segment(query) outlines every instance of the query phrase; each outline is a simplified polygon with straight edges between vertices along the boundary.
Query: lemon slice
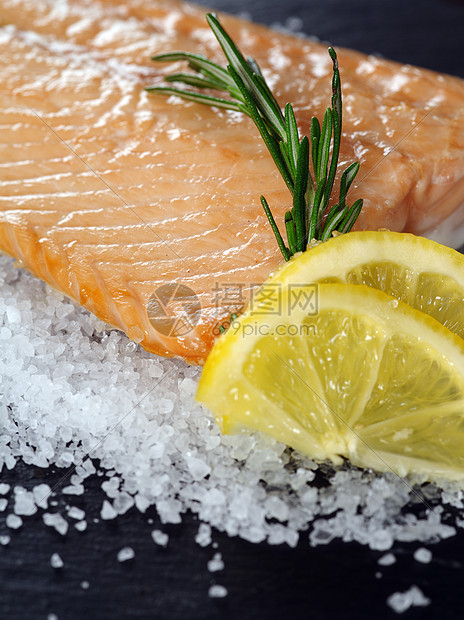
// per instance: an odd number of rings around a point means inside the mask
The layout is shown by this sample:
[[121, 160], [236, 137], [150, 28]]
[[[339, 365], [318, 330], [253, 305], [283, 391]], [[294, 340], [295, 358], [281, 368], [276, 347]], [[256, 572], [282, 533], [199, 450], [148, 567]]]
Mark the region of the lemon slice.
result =
[[464, 337], [464, 256], [456, 251], [430, 240], [410, 234], [381, 231], [359, 231], [337, 236], [293, 258], [267, 280], [255, 298], [258, 302], [261, 294], [278, 283], [287, 285], [304, 284], [311, 282], [340, 282], [354, 284], [362, 284], [385, 291], [415, 308], [432, 316], [460, 337]]
[[444, 476], [453, 479], [464, 477], [464, 342], [437, 321], [382, 292], [365, 286], [338, 284], [321, 284], [312, 286], [281, 288], [278, 313], [261, 312], [265, 306], [252, 307], [219, 338], [206, 362], [199, 385], [197, 396], [215, 415], [224, 432], [237, 432], [244, 428], [261, 431], [316, 460], [330, 459], [337, 464], [345, 457], [357, 465], [395, 473], [402, 476], [412, 472], [424, 474], [429, 479]]

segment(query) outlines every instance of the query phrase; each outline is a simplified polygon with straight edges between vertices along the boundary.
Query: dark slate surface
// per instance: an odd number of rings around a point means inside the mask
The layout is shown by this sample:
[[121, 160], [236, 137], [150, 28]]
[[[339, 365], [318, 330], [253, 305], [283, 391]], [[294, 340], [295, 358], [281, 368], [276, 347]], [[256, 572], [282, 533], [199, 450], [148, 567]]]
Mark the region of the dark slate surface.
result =
[[[431, 546], [433, 559], [430, 565], [419, 564], [412, 555], [418, 544], [398, 544], [393, 548], [398, 563], [390, 567], [378, 567], [377, 560], [382, 554], [353, 543], [334, 542], [327, 546], [310, 549], [304, 532], [296, 549], [251, 544], [214, 532], [213, 537], [225, 562], [225, 570], [219, 573], [208, 573], [207, 562], [216, 551], [212, 548], [201, 548], [193, 540], [199, 524], [193, 516], [187, 515], [181, 525], [160, 527], [170, 535], [168, 549], [157, 548], [151, 540], [150, 531], [160, 525], [153, 510], [143, 515], [134, 509], [114, 522], [95, 523], [103, 498], [100, 488], [102, 479], [96, 476], [88, 482], [86, 496], [70, 498], [72, 504], [84, 508], [90, 521], [87, 532], [79, 533], [71, 526], [66, 538], [43, 526], [40, 514], [26, 518], [24, 526], [11, 534], [12, 542], [0, 550], [0, 618], [11, 620], [45, 620], [50, 612], [64, 620], [154, 619], [181, 620], [237, 619], [249, 620], [291, 618], [313, 620], [339, 618], [351, 620], [398, 618], [384, 603], [392, 592], [406, 590], [412, 584], [418, 585], [433, 602], [428, 608], [415, 608], [400, 617], [454, 619], [463, 617], [462, 580], [464, 561], [464, 533]], [[300, 16], [305, 31], [333, 44], [347, 46], [464, 77], [463, 41], [464, 29], [464, 5], [462, 1], [416, 0], [288, 0], [284, 2], [272, 0], [211, 0], [208, 6], [237, 13], [247, 12], [254, 20], [264, 23], [282, 22], [290, 16]], [[63, 475], [62, 471], [38, 469], [20, 465], [13, 472], [2, 472], [1, 481], [31, 487], [45, 480], [52, 487]], [[214, 582], [228, 587], [229, 595], [225, 600], [208, 599], [208, 588]], [[117, 563], [116, 554], [124, 546], [133, 546], [136, 558], [123, 564]], [[50, 555], [58, 552], [66, 564], [60, 570], [50, 567]], [[3, 516], [0, 520], [0, 535], [7, 532]], [[89, 590], [81, 588], [82, 581], [89, 581]], [[58, 495], [57, 499], [63, 507], [66, 500]]]
[[413, 64], [464, 77], [464, 0], [247, 0], [216, 0], [202, 3], [220, 10], [237, 13], [247, 13], [255, 21], [266, 24], [283, 23], [286, 19], [296, 16], [302, 20], [304, 32], [336, 46], [344, 46], [368, 53], [376, 53], [400, 62]]

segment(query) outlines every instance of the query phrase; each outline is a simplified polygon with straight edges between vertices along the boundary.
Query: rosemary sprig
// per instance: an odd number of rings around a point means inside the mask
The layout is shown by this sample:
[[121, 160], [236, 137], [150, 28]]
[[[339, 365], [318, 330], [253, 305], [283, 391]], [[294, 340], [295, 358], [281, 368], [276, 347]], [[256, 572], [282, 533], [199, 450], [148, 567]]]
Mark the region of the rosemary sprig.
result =
[[[229, 64], [226, 70], [201, 55], [178, 51], [154, 56], [151, 60], [167, 62], [187, 61], [189, 66], [195, 73], [176, 73], [167, 77], [165, 81], [228, 94], [227, 98], [182, 88], [162, 86], [148, 87], [148, 91], [178, 96], [188, 100], [245, 113], [253, 120], [292, 196], [292, 208], [285, 213], [286, 245], [275, 221], [265, 197], [261, 195], [261, 202], [284, 258], [288, 261], [294, 254], [305, 250], [312, 239], [326, 240], [336, 231], [344, 233], [351, 229], [361, 210], [363, 202], [360, 198], [351, 207], [346, 204], [347, 194], [359, 168], [359, 162], [351, 163], [341, 175], [338, 202], [329, 208], [338, 163], [342, 124], [342, 101], [340, 77], [336, 52], [332, 47], [327, 48], [333, 64], [332, 92], [331, 105], [325, 112], [322, 127], [316, 117], [312, 117], [310, 139], [305, 136], [300, 138], [293, 108], [288, 102], [283, 113], [265, 80], [255, 59], [244, 57], [214, 14], [207, 14], [206, 19], [221, 46]], [[313, 177], [310, 172], [310, 161], [312, 162]]]

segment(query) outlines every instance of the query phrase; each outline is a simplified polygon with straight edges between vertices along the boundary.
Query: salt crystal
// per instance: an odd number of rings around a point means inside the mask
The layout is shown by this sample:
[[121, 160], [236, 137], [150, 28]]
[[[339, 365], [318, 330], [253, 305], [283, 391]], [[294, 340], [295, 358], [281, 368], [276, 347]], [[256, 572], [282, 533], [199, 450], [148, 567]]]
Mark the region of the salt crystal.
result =
[[161, 414], [165, 414], [170, 413], [173, 411], [174, 407], [174, 403], [170, 400], [165, 398], [161, 398], [158, 403], [158, 407]]
[[59, 619], [58, 615], [54, 614], [55, 613], [51, 613], [47, 615], [47, 620], [59, 620]]
[[88, 590], [90, 586], [90, 583], [87, 581], [85, 580], [80, 583], [80, 587], [85, 590]]
[[106, 500], [104, 500], [102, 508], [100, 512], [101, 518], [105, 520], [109, 520], [114, 519], [117, 515], [118, 514], [111, 504]]
[[298, 531], [297, 531], [291, 527], [290, 528], [286, 528], [285, 537], [285, 541], [291, 548], [295, 548], [297, 546], [299, 539], [299, 535]]
[[387, 604], [397, 613], [402, 613], [414, 606], [426, 606], [430, 604], [430, 599], [424, 596], [421, 590], [417, 586], [413, 585], [406, 591], [402, 593], [401, 592], [397, 592], [391, 595], [387, 598]]
[[15, 495], [14, 504], [14, 510], [15, 514], [20, 515], [29, 516], [34, 514], [37, 512], [37, 508], [32, 492], [28, 492], [27, 490], [22, 487], [15, 487], [14, 491]]
[[82, 532], [86, 530], [87, 526], [87, 522], [84, 520], [78, 522], [74, 524], [75, 529]]
[[9, 492], [10, 488], [10, 485], [5, 483], [0, 483], [0, 495], [5, 495]]
[[18, 516], [14, 514], [9, 514], [6, 518], [6, 526], [11, 529], [18, 529], [22, 526], [23, 522], [20, 516]]
[[147, 509], [148, 509], [150, 505], [150, 501], [147, 498], [140, 494], [135, 495], [135, 504], [137, 508], [140, 512], [145, 513]]
[[52, 567], [57, 569], [63, 567], [64, 563], [62, 559], [58, 553], [53, 553], [50, 559], [50, 563]]
[[424, 563], [426, 564], [431, 562], [432, 558], [432, 552], [428, 549], [422, 547], [422, 548], [417, 549], [414, 553], [414, 559], [419, 562]]
[[208, 475], [211, 471], [211, 469], [207, 463], [200, 459], [192, 456], [186, 458], [187, 466], [194, 480], [200, 480]]
[[155, 365], [153, 365], [148, 368], [147, 372], [148, 376], [152, 377], [153, 378], [158, 378], [162, 376], [163, 374], [163, 369]]
[[270, 545], [279, 545], [283, 544], [286, 540], [286, 535], [285, 528], [274, 524], [271, 526], [271, 530], [267, 540]]
[[6, 498], [2, 498], [1, 500], [0, 498], [0, 512], [3, 512], [6, 508], [8, 504], [8, 500]]
[[134, 500], [132, 496], [124, 492], [122, 492], [117, 494], [114, 500], [113, 505], [114, 509], [116, 510], [118, 514], [125, 514], [130, 508], [134, 506]]
[[222, 598], [226, 597], [228, 593], [227, 589], [224, 586], [217, 584], [210, 586], [208, 593], [209, 597], [214, 598]]
[[61, 514], [57, 513], [44, 513], [42, 517], [43, 521], [46, 526], [52, 527], [59, 533], [64, 536], [68, 530], [68, 524]]
[[[160, 519], [162, 523], [181, 523], [181, 518], [180, 514], [182, 507], [181, 502], [173, 498], [169, 498], [165, 500], [159, 500], [157, 503], [157, 509]], [[137, 504], [137, 499], [141, 496], [137, 495], [136, 498], [136, 504], [140, 511], [141, 507]], [[143, 513], [146, 510], [142, 510]]]
[[289, 509], [287, 504], [280, 498], [275, 496], [272, 496], [267, 499], [265, 503], [265, 507], [267, 514], [270, 518], [274, 518], [280, 521], [284, 521], [288, 519], [289, 515]]
[[135, 553], [133, 549], [130, 547], [124, 547], [118, 552], [117, 557], [118, 561], [120, 562], [124, 562], [132, 559], [135, 557]]
[[201, 523], [195, 538], [196, 543], [202, 547], [205, 547], [211, 544], [211, 532], [212, 534], [211, 527], [205, 523]]
[[111, 477], [111, 479], [103, 482], [101, 486], [106, 495], [111, 498], [115, 498], [118, 492], [120, 481], [118, 477]]
[[166, 547], [168, 543], [169, 537], [168, 535], [160, 530], [153, 530], [151, 533], [152, 538], [155, 543], [156, 544], [161, 546]]
[[59, 454], [57, 461], [61, 467], [67, 467], [71, 466], [74, 462], [74, 454], [68, 451], [64, 451]]
[[47, 508], [48, 500], [51, 495], [51, 487], [47, 484], [43, 483], [34, 487], [32, 491], [33, 497], [36, 504], [38, 507], [45, 509]]
[[314, 480], [315, 476], [314, 472], [310, 470], [309, 471], [305, 469], [300, 467], [293, 476], [290, 483], [293, 490], [297, 491], [304, 488], [308, 482], [312, 482]]
[[208, 561], [207, 566], [209, 572], [215, 572], [223, 570], [225, 566], [220, 553], [215, 553], [212, 559]]
[[62, 318], [68, 315], [74, 311], [74, 306], [68, 303], [61, 303], [57, 308], [56, 312], [56, 316], [61, 319]]
[[7, 318], [10, 324], [11, 323], [20, 323], [21, 319], [21, 315], [18, 309], [14, 307], [10, 306], [7, 306]]
[[81, 495], [84, 493], [84, 489], [83, 485], [70, 485], [63, 488], [62, 491], [63, 494], [76, 495]]
[[386, 550], [392, 547], [394, 541], [392, 533], [384, 529], [380, 529], [371, 534], [370, 538], [369, 543], [370, 548], [381, 551]]
[[70, 507], [67, 513], [68, 517], [80, 521], [84, 519], [85, 515], [85, 511], [77, 507], [73, 506], [71, 507]]
[[384, 566], [388, 566], [393, 565], [396, 561], [396, 557], [391, 553], [389, 553], [384, 555], [378, 559], [378, 564]]
[[0, 544], [3, 546], [8, 545], [11, 539], [9, 535], [0, 535]]
[[0, 340], [10, 340], [12, 335], [12, 332], [6, 327], [2, 327], [0, 330]]
[[313, 523], [314, 528], [310, 535], [310, 543], [314, 546], [320, 544], [327, 544], [333, 540], [336, 536], [334, 530], [328, 526], [326, 522], [320, 520]]

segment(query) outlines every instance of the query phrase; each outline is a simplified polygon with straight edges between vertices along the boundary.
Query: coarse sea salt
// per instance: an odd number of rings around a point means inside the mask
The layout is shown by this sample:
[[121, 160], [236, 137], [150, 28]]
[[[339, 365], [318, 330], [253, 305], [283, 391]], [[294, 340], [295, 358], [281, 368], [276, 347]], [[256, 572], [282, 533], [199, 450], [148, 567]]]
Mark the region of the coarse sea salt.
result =
[[105, 520], [109, 520], [114, 519], [117, 515], [118, 514], [114, 509], [112, 505], [106, 500], [103, 503], [102, 510], [101, 508], [100, 514], [101, 518]]
[[20, 515], [29, 516], [35, 514], [37, 511], [37, 506], [32, 492], [28, 492], [25, 488], [17, 486], [14, 490], [14, 510], [15, 514]]
[[397, 592], [389, 596], [386, 603], [397, 613], [402, 613], [415, 606], [424, 607], [430, 604], [430, 599], [426, 597], [423, 593], [417, 586], [413, 585], [406, 592]]
[[42, 518], [45, 525], [53, 528], [60, 534], [64, 536], [68, 530], [68, 523], [60, 513], [44, 513]]
[[68, 517], [69, 517], [78, 521], [80, 521], [84, 519], [85, 515], [85, 511], [76, 507], [72, 506], [74, 507], [70, 507], [67, 513]]
[[87, 528], [87, 522], [84, 520], [78, 522], [74, 524], [75, 529], [81, 532], [85, 531]]
[[226, 597], [228, 593], [227, 589], [224, 586], [217, 584], [210, 586], [208, 593], [209, 597], [214, 598], [222, 598]]
[[14, 514], [9, 514], [6, 518], [5, 522], [7, 527], [11, 529], [18, 529], [23, 525], [23, 521], [22, 518]]
[[32, 493], [34, 501], [39, 508], [47, 509], [48, 504], [48, 500], [51, 494], [51, 489], [49, 485], [45, 483], [43, 483], [36, 486], [32, 489]]
[[378, 563], [379, 565], [384, 566], [388, 566], [392, 565], [396, 562], [396, 558], [393, 553], [388, 553], [379, 558]]
[[414, 559], [419, 562], [426, 564], [430, 563], [432, 559], [432, 553], [429, 549], [423, 548], [418, 548], [414, 553]]
[[169, 539], [169, 536], [165, 533], [160, 530], [153, 530], [151, 533], [152, 538], [155, 543], [156, 544], [160, 546], [166, 547], [168, 543]]
[[135, 553], [133, 549], [130, 547], [124, 547], [118, 552], [117, 556], [117, 560], [120, 562], [124, 562], [132, 559], [135, 557]]
[[57, 568], [61, 568], [65, 565], [62, 559], [58, 553], [53, 553], [50, 559], [50, 565], [54, 568], [59, 569]]
[[221, 571], [223, 570], [225, 565], [223, 560], [222, 557], [221, 553], [217, 552], [218, 553], [215, 553], [212, 559], [208, 561], [207, 566], [209, 572], [214, 572]]
[[195, 542], [200, 546], [205, 547], [211, 544], [212, 538], [212, 531], [209, 525], [205, 523], [201, 523], [199, 527], [198, 531], [195, 537]]
[[[404, 481], [392, 474], [377, 474], [347, 466], [335, 469], [329, 464], [319, 465], [267, 437], [254, 433], [223, 437], [211, 415], [193, 399], [201, 370], [181, 361], [154, 356], [69, 301], [26, 272], [15, 268], [11, 259], [0, 256], [0, 338], [1, 342], [0, 377], [3, 395], [0, 410], [0, 468], [12, 469], [19, 460], [36, 467], [76, 468], [65, 487], [53, 491], [70, 497], [84, 494], [87, 478], [100, 474], [106, 498], [101, 509], [101, 519], [113, 519], [133, 508], [142, 512], [154, 505], [162, 523], [179, 523], [188, 510], [200, 519], [196, 542], [205, 547], [212, 543], [212, 527], [249, 541], [296, 546], [303, 531], [311, 545], [329, 544], [333, 540], [356, 541], [381, 552], [390, 549], [396, 541], [436, 542], [455, 534], [457, 525], [462, 528], [462, 488], [455, 484], [423, 484], [420, 479]], [[17, 487], [9, 501], [16, 513], [6, 516], [7, 525], [14, 528], [35, 511], [58, 505], [50, 499], [51, 489], [46, 483], [30, 488]], [[87, 527], [83, 512], [70, 508], [67, 514], [43, 512], [43, 523], [65, 536], [69, 518], [79, 532]], [[0, 496], [10, 491], [7, 484], [0, 484]], [[161, 545], [158, 533], [153, 540]]]

